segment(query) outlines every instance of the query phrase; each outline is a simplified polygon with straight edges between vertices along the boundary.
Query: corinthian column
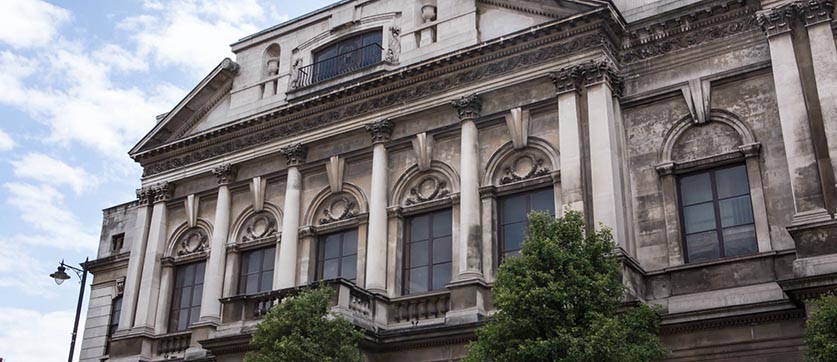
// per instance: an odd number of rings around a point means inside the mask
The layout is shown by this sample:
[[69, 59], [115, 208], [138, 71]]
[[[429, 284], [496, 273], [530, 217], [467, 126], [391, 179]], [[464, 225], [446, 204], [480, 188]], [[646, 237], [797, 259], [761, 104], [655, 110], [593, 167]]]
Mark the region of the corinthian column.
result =
[[151, 212], [149, 202], [153, 195], [153, 191], [149, 186], [136, 190], [138, 202], [135, 230], [136, 239], [132, 244], [128, 264], [123, 295], [122, 310], [119, 322], [118, 330], [127, 330], [133, 327], [141, 280], [144, 255], [149, 231]]
[[296, 282], [298, 236], [302, 181], [298, 166], [303, 163], [307, 154], [307, 147], [301, 144], [293, 144], [283, 148], [281, 152], [286, 157], [288, 166], [282, 229], [279, 253], [276, 257], [276, 267], [274, 271], [274, 289], [280, 289], [294, 287]]
[[809, 119], [791, 33], [792, 25], [797, 15], [797, 5], [793, 4], [779, 8], [759, 12], [757, 18], [768, 38], [777, 102], [795, 209], [793, 224], [830, 219], [825, 207], [825, 201], [814, 147]]
[[230, 220], [231, 202], [231, 196], [228, 185], [236, 180], [236, 168], [230, 164], [222, 164], [211, 171], [218, 179], [219, 184], [213, 231], [210, 243], [210, 252], [206, 268], [200, 314], [200, 321], [205, 322], [220, 322], [221, 308], [220, 298], [222, 297], [226, 255], [226, 241], [228, 237]]
[[161, 262], [167, 243], [166, 227], [167, 223], [167, 208], [166, 203], [174, 191], [174, 185], [164, 182], [154, 185], [153, 198], [154, 202], [147, 243], [144, 253], [141, 281], [134, 326], [152, 334], [155, 330], [156, 314], [161, 282], [162, 263]]
[[387, 203], [388, 183], [387, 179], [388, 165], [388, 157], [385, 145], [390, 139], [393, 128], [393, 122], [388, 119], [387, 119], [365, 125], [366, 130], [371, 134], [373, 145], [373, 160], [369, 208], [368, 234], [367, 238], [366, 289], [374, 293], [386, 294], [387, 246]]
[[[579, 95], [582, 67], [577, 65], [563, 68], [556, 72], [550, 74], [555, 87], [558, 98], [559, 115], [558, 124], [561, 150], [560, 157], [561, 177], [560, 175], [562, 205], [580, 212], [584, 211], [583, 202], [584, 198], [581, 133], [580, 128]], [[563, 210], [557, 210], [559, 214], [563, 214]]]
[[482, 236], [479, 188], [479, 181], [480, 169], [478, 131], [474, 121], [480, 117], [481, 109], [481, 101], [477, 93], [452, 101], [452, 106], [457, 109], [461, 123], [460, 178], [459, 251], [460, 249], [459, 268], [456, 280], [477, 279], [482, 279], [482, 264], [481, 253]]

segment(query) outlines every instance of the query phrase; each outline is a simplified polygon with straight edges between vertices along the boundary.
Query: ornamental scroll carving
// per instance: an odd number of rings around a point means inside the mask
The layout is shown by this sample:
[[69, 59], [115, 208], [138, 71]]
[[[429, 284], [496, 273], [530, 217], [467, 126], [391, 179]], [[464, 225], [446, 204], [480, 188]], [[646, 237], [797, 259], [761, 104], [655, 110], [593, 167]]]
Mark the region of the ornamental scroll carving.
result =
[[444, 179], [433, 175], [429, 175], [421, 178], [414, 186], [410, 188], [409, 194], [405, 202], [407, 206], [434, 200], [446, 197], [450, 194], [447, 183]]
[[271, 213], [264, 211], [251, 215], [245, 222], [242, 229], [242, 234], [239, 241], [243, 243], [273, 238], [277, 236], [277, 223], [275, 217]]
[[184, 233], [178, 240], [176, 246], [176, 252], [177, 256], [185, 256], [204, 251], [208, 248], [208, 234], [201, 228], [195, 227]]
[[513, 161], [509, 162], [502, 168], [503, 172], [503, 176], [499, 179], [499, 184], [503, 185], [542, 176], [548, 175], [550, 171], [545, 165], [544, 157], [530, 153], [525, 153], [513, 158]]
[[357, 212], [357, 203], [355, 199], [347, 194], [337, 194], [328, 198], [323, 204], [322, 217], [319, 221], [322, 225], [328, 224], [348, 219], [356, 216]]

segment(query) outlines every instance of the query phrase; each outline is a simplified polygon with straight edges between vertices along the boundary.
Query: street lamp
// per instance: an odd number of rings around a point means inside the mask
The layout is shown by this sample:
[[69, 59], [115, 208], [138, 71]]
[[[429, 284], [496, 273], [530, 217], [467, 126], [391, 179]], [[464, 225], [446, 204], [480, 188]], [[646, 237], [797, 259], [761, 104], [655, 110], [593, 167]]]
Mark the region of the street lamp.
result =
[[60, 285], [67, 280], [71, 277], [66, 273], [66, 269], [68, 268], [75, 272], [81, 281], [77, 306], [69, 353], [68, 362], [72, 362], [77, 333], [82, 305], [87, 274], [87, 263], [89, 259], [86, 259], [84, 263], [80, 264], [82, 268], [81, 269], [65, 264], [63, 260], [60, 263], [56, 271], [50, 274], [50, 275], [55, 281], [57, 285]]

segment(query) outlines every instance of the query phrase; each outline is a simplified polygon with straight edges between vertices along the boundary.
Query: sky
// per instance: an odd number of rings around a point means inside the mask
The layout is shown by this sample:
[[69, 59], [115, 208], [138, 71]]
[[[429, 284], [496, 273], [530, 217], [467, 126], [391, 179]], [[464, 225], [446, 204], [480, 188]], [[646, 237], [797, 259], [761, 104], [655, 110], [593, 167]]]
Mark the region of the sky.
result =
[[[71, 272], [72, 279], [58, 286], [48, 277], [62, 260], [76, 266], [86, 258], [95, 259], [104, 208], [134, 200], [142, 169], [127, 156], [128, 150], [153, 127], [156, 115], [167, 112], [226, 56], [235, 59], [228, 45], [249, 34], [328, 5], [336, 0], [35, 0], [0, 0], [0, 357], [7, 362], [61, 361], [67, 358], [80, 280]], [[81, 346], [83, 324], [79, 329], [76, 357]], [[84, 293], [89, 297], [89, 279]]]

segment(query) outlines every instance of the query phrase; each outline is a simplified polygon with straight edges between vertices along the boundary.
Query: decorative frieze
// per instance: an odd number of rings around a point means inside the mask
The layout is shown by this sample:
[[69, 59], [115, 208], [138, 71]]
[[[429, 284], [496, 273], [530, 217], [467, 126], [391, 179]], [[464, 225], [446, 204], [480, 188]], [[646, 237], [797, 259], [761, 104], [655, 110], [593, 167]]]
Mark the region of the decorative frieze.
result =
[[447, 187], [447, 182], [444, 180], [432, 175], [428, 175], [421, 179], [415, 186], [410, 189], [408, 198], [404, 201], [407, 206], [443, 198], [448, 196], [450, 192]]
[[284, 147], [280, 149], [280, 153], [281, 153], [286, 157], [287, 165], [290, 167], [294, 166], [298, 166], [304, 163], [307, 155], [307, 147], [300, 143], [296, 143]]
[[371, 134], [373, 144], [384, 143], [388, 142], [391, 138], [392, 130], [393, 132], [394, 125], [392, 121], [388, 119], [384, 119], [379, 121], [371, 123], [365, 125], [365, 129]]
[[323, 216], [320, 220], [320, 224], [324, 225], [339, 221], [348, 219], [356, 216], [356, 210], [357, 202], [352, 198], [345, 195], [340, 195], [331, 198], [323, 210]]
[[237, 167], [229, 163], [223, 163], [211, 171], [218, 179], [218, 185], [227, 185], [235, 181], [237, 174]]
[[800, 4], [802, 16], [806, 26], [818, 24], [824, 22], [829, 22], [832, 20], [834, 8], [834, 4], [832, 0], [808, 0], [801, 4]]
[[208, 237], [205, 231], [201, 228], [192, 228], [180, 237], [176, 245], [176, 252], [177, 256], [186, 256], [198, 252], [205, 251], [208, 247]]
[[480, 117], [481, 113], [481, 100], [479, 94], [473, 93], [451, 101], [451, 105], [458, 111], [459, 118], [463, 121], [468, 120], [474, 120]]
[[160, 182], [152, 187], [153, 201], [155, 203], [168, 201], [172, 197], [174, 190], [174, 184], [167, 182]]
[[758, 22], [765, 34], [769, 37], [793, 31], [792, 30], [792, 26], [797, 17], [800, 5], [797, 3], [793, 3], [781, 7], [757, 12], [756, 17]]

